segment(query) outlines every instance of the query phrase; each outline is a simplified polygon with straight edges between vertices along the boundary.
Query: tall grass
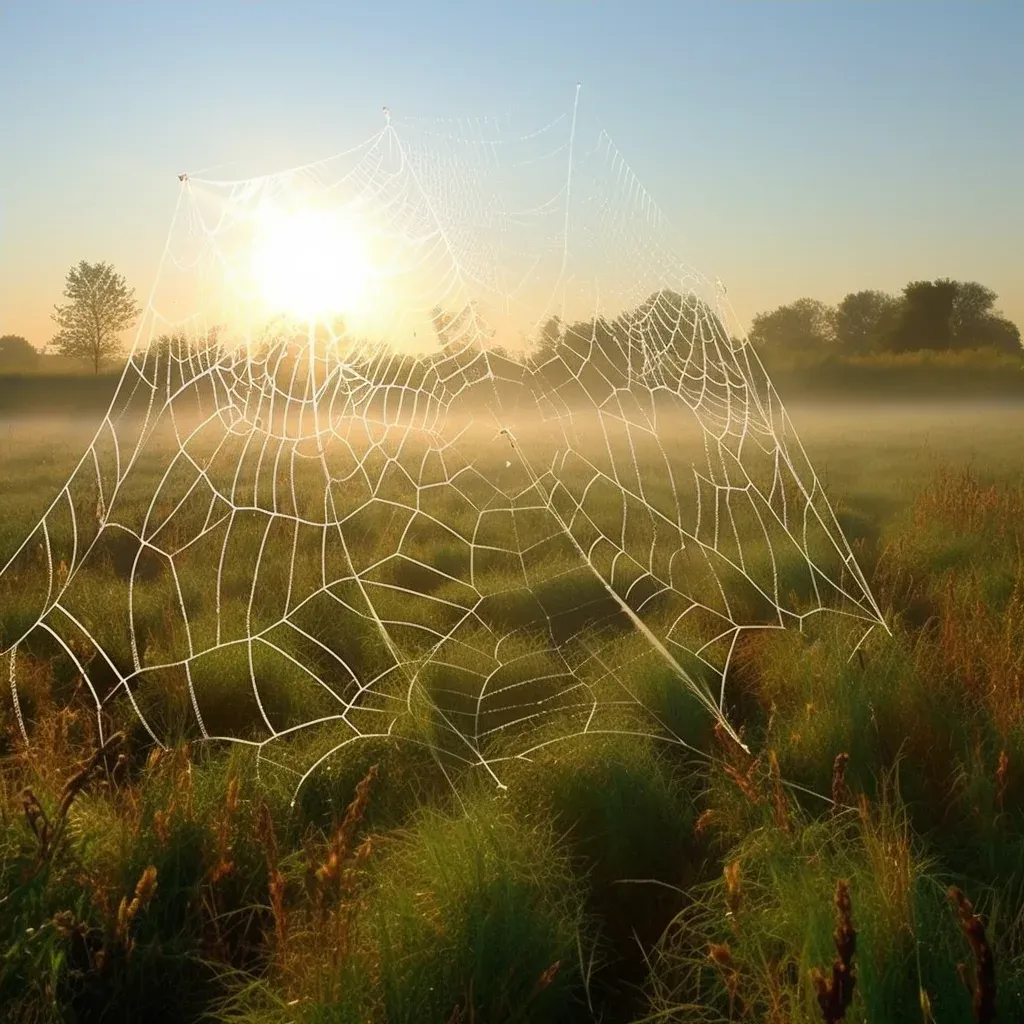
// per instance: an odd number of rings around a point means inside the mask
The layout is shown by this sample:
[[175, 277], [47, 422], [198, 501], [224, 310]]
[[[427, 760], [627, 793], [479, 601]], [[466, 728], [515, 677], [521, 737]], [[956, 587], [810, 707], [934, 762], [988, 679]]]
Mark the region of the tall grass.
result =
[[[751, 634], [736, 650], [727, 692], [749, 754], [707, 723], [667, 676], [639, 655], [634, 638], [576, 593], [557, 556], [531, 566], [533, 591], [495, 569], [493, 601], [471, 641], [502, 621], [523, 625], [572, 603], [565, 638], [600, 636], [602, 655], [664, 725], [660, 741], [641, 734], [627, 699], [590, 735], [579, 735], [573, 708], [557, 708], [532, 730], [526, 749], [496, 689], [486, 753], [503, 766], [503, 792], [445, 751], [443, 724], [423, 700], [393, 737], [345, 744], [346, 724], [265, 751], [198, 743], [181, 680], [157, 674], [135, 697], [159, 722], [162, 750], [136, 725], [129, 703], [111, 699], [99, 715], [79, 677], [58, 672], [52, 650], [40, 644], [18, 654], [20, 712], [33, 742], [25, 747], [9, 690], [0, 699], [0, 999], [4, 1020], [34, 1022], [218, 1019], [255, 1022], [478, 1021], [970, 1021], [1018, 1019], [1024, 1005], [1024, 712], [1022, 702], [1024, 493], [1018, 483], [986, 479], [982, 468], [949, 467], [892, 516], [867, 513], [853, 497], [847, 518], [893, 632], [875, 631], [850, 658], [865, 625], [849, 618]], [[379, 586], [400, 578], [432, 593], [458, 593], [466, 566], [449, 550], [424, 538], [413, 560], [386, 567]], [[79, 606], [118, 657], [129, 658], [121, 625], [103, 610], [118, 570], [113, 552], [80, 581]], [[247, 677], [227, 660], [209, 665], [204, 712], [242, 730]], [[151, 654], [167, 661], [180, 641], [161, 609], [159, 574], [140, 584], [139, 612]], [[307, 715], [309, 698], [281, 664], [258, 663], [272, 715]], [[362, 671], [375, 665], [374, 637], [310, 607]], [[486, 669], [486, 645], [462, 651], [466, 680]], [[549, 656], [528, 629], [515, 639], [523, 659]], [[451, 715], [467, 700], [450, 678], [424, 682], [447, 689]], [[330, 753], [293, 800], [296, 783], [307, 765]], [[201, 579], [185, 587], [201, 603]]]

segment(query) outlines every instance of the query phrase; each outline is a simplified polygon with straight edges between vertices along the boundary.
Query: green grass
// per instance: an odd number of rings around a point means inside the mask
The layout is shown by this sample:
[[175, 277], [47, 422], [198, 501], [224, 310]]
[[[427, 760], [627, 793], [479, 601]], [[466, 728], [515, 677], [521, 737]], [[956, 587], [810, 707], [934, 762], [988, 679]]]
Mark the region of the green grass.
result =
[[845, 356], [826, 353], [760, 353], [765, 365], [783, 397], [788, 400], [826, 394], [862, 402], [881, 401], [949, 400], [958, 401], [971, 397], [981, 401], [1018, 400], [1024, 393], [1024, 361], [1019, 354], [981, 349], [957, 351], [921, 351], [902, 353], [877, 353]]
[[[481, 474], [462, 466], [463, 495], [427, 486], [419, 515], [382, 501], [357, 513], [367, 486], [356, 477], [333, 489], [350, 548], [314, 525], [267, 535], [255, 594], [251, 585], [266, 521], [255, 514], [184, 549], [210, 511], [197, 500], [167, 521], [189, 478], [175, 466], [147, 521], [148, 502], [177, 448], [156, 437], [116, 518], [176, 556], [172, 563], [106, 531], [61, 600], [123, 674], [143, 666], [128, 688], [168, 751], [155, 750], [109, 664], [59, 610], [47, 619], [76, 654], [100, 699], [105, 736], [123, 728], [125, 741], [68, 792], [67, 784], [97, 748], [97, 710], [81, 674], [51, 635], [35, 631], [18, 652], [18, 697], [33, 743], [24, 750], [9, 689], [3, 697], [0, 783], [0, 998], [10, 1021], [347, 1021], [822, 1020], [810, 974], [834, 960], [835, 886], [848, 882], [857, 944], [851, 1020], [971, 1021], [972, 953], [945, 891], [956, 884], [978, 907], [995, 960], [999, 1020], [1024, 1012], [1024, 811], [1024, 495], [1020, 461], [1021, 408], [791, 409], [791, 415], [893, 631], [875, 630], [851, 659], [864, 626], [846, 617], [808, 617], [802, 629], [750, 631], [732, 650], [725, 705], [752, 753], [739, 751], [633, 626], [606, 583], [661, 636], [708, 640], [725, 609], [701, 563], [665, 565], [719, 614], [684, 615], [673, 597], [647, 597], [635, 565], [593, 549], [601, 580], [538, 509], [505, 510], [484, 478], [509, 472], [509, 491], [526, 482], [483, 437], [474, 451]], [[47, 508], [89, 439], [74, 422], [12, 420], [0, 447], [0, 557], [5, 561]], [[2, 595], [0, 630], [9, 637], [31, 626], [46, 592], [31, 589], [44, 570], [31, 547]], [[214, 454], [201, 438], [210, 474], [242, 504], [274, 501], [271, 490], [254, 490], [258, 452], [235, 479], [240, 447]], [[183, 662], [192, 650], [191, 679], [205, 730], [250, 741], [322, 717], [323, 723], [261, 747], [203, 742]], [[604, 533], [628, 528], [631, 551], [651, 537], [605, 497], [590, 511]], [[779, 601], [799, 613], [812, 596], [798, 562], [781, 561]], [[761, 616], [764, 599], [730, 588], [733, 615]], [[772, 576], [766, 547], [743, 546], [755, 578]], [[401, 461], [434, 482], [442, 471], [411, 449]], [[685, 663], [717, 699], [715, 675], [694, 658]], [[406, 502], [408, 483], [397, 473], [379, 493]], [[68, 523], [54, 519], [54, 545], [70, 558]], [[149, 867], [157, 883], [128, 913]], [[841, 787], [833, 789], [836, 755], [849, 755]], [[671, 500], [662, 480], [649, 499], [659, 509]], [[400, 661], [386, 648], [371, 606], [386, 626]], [[728, 655], [728, 640], [704, 652], [709, 661]], [[588, 544], [594, 527], [580, 520], [575, 535]]]

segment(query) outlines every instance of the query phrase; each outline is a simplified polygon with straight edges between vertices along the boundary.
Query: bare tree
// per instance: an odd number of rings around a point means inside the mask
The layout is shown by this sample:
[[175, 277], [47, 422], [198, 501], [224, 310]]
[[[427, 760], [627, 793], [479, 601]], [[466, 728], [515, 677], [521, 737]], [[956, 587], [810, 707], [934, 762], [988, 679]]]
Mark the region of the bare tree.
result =
[[134, 324], [140, 313], [133, 289], [128, 286], [123, 276], [116, 273], [110, 264], [81, 262], [68, 272], [64, 293], [67, 303], [55, 306], [52, 318], [60, 329], [50, 343], [61, 355], [90, 361], [98, 375], [101, 363], [117, 355], [121, 349], [120, 335]]

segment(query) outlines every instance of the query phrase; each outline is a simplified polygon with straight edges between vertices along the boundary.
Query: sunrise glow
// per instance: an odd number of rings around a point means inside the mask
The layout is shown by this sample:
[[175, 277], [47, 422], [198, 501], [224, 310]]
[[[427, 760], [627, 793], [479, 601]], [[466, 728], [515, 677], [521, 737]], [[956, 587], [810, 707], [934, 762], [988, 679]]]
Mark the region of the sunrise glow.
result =
[[252, 255], [252, 277], [258, 295], [273, 311], [309, 319], [356, 312], [366, 301], [373, 275], [369, 253], [357, 227], [335, 214], [313, 209], [295, 211], [271, 211], [261, 214], [256, 226]]

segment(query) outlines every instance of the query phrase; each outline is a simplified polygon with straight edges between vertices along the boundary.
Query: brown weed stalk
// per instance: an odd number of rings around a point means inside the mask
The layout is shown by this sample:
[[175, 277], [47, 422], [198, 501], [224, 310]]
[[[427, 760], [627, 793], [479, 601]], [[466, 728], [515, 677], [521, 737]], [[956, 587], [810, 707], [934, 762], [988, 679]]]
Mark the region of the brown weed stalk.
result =
[[[352, 937], [358, 905], [355, 898], [358, 880], [373, 850], [372, 838], [368, 837], [353, 851], [355, 835], [368, 807], [371, 789], [378, 774], [378, 765], [373, 765], [358, 784], [341, 822], [334, 830], [325, 860], [315, 872], [318, 908], [322, 924], [326, 924], [329, 917], [333, 917], [332, 965], [336, 966], [351, 954]], [[333, 915], [327, 908], [328, 901], [334, 903]]]
[[133, 897], [129, 903], [128, 897], [123, 897], [119, 907], [115, 932], [115, 937], [129, 954], [133, 951], [135, 942], [131, 933], [132, 925], [139, 912], [151, 902], [157, 887], [157, 868], [151, 864], [143, 872], [135, 888]]
[[730, 946], [726, 943], [711, 943], [708, 948], [708, 957], [721, 974], [729, 997], [729, 1016], [731, 1020], [737, 1008], [739, 998], [738, 994], [740, 979], [738, 967], [732, 957]]
[[832, 776], [831, 791], [833, 806], [833, 811], [838, 811], [850, 805], [850, 795], [845, 776], [847, 765], [849, 761], [849, 754], [841, 751], [834, 759]]
[[974, 1017], [978, 1024], [989, 1024], [996, 1019], [996, 980], [994, 955], [988, 942], [983, 922], [970, 901], [961, 890], [954, 886], [948, 889], [948, 896], [956, 911], [961, 929], [971, 948], [975, 961], [974, 984], [970, 981], [964, 964], [958, 964], [958, 972], [971, 993]]
[[37, 870], [51, 859], [63, 834], [71, 807], [75, 799], [101, 767], [105, 766], [111, 753], [124, 740], [124, 733], [117, 732], [95, 750], [91, 756], [77, 768], [64, 784], [58, 809], [51, 821], [37, 795], [29, 786], [21, 792], [22, 804], [26, 819], [37, 841], [36, 861], [32, 871]]
[[727, 864], [724, 869], [724, 874], [726, 893], [727, 916], [731, 918], [734, 928], [738, 928], [738, 917], [742, 908], [741, 869], [740, 862], [738, 859]]
[[285, 897], [286, 882], [278, 863], [279, 854], [274, 825], [269, 807], [265, 801], [261, 801], [257, 814], [256, 825], [257, 838], [264, 850], [268, 871], [268, 890], [275, 931], [275, 939], [279, 950], [283, 949], [287, 940], [289, 920]]
[[696, 821], [694, 827], [694, 834], [698, 837], [703, 837], [713, 825], [717, 816], [715, 810], [708, 808], [701, 812]]
[[238, 777], [233, 775], [228, 784], [225, 801], [224, 809], [217, 826], [217, 861], [210, 878], [212, 885], [217, 883], [233, 871], [235, 866], [230, 855], [230, 840], [231, 824], [238, 805]]
[[856, 947], [856, 933], [852, 921], [852, 906], [848, 882], [842, 879], [837, 882], [834, 900], [836, 910], [837, 924], [834, 934], [834, 942], [837, 955], [833, 962], [830, 976], [816, 968], [812, 970], [811, 976], [825, 1024], [832, 1024], [844, 1020], [846, 1012], [852, 1002], [855, 983], [853, 959]]
[[551, 986], [554, 982], [560, 969], [560, 961], [556, 960], [544, 970], [538, 978], [529, 996], [528, 1001], [534, 999], [543, 991]]
[[339, 899], [343, 893], [345, 875], [344, 866], [349, 857], [355, 833], [364, 815], [369, 802], [370, 789], [378, 774], [378, 766], [374, 765], [369, 770], [366, 776], [357, 784], [355, 793], [348, 806], [341, 822], [335, 829], [332, 835], [326, 858], [315, 873], [318, 890], [321, 896], [331, 895]]
[[757, 783], [757, 775], [760, 768], [760, 761], [747, 754], [717, 722], [713, 731], [718, 744], [724, 751], [725, 759], [722, 766], [725, 773], [735, 784], [751, 804], [757, 806], [763, 802]]

